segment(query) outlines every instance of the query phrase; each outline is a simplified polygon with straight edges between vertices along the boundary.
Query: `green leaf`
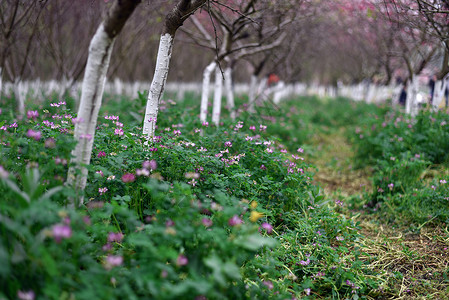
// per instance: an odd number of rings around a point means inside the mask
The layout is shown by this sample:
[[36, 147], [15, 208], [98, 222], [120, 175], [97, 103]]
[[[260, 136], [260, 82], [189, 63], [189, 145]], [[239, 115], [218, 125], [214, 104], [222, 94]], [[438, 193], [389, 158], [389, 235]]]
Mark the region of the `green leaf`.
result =
[[210, 268], [212, 269], [213, 273], [213, 277], [220, 285], [224, 286], [226, 283], [225, 279], [221, 271], [223, 263], [219, 257], [215, 255], [212, 256], [204, 259], [204, 263]]
[[264, 237], [258, 234], [250, 234], [252, 235], [241, 236], [235, 239], [235, 244], [245, 249], [253, 251], [256, 251], [265, 246], [269, 247], [273, 247], [276, 245], [276, 241], [272, 238]]

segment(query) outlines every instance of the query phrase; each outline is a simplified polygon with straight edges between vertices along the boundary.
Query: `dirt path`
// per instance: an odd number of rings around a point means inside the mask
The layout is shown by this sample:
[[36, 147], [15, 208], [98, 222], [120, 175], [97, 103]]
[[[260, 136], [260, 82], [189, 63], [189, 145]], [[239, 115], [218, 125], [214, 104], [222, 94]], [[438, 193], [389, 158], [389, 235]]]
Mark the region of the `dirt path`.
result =
[[313, 143], [318, 151], [308, 159], [318, 168], [314, 181], [323, 189], [325, 196], [333, 199], [337, 198], [345, 202], [347, 206], [345, 215], [358, 222], [364, 237], [359, 242], [365, 253], [364, 260], [369, 261], [369, 266], [384, 283], [380, 290], [380, 295], [376, 299], [449, 299], [449, 233], [448, 228], [433, 228], [422, 225], [421, 228], [412, 227], [402, 224], [387, 224], [378, 214], [370, 213], [365, 210], [355, 210], [348, 207], [349, 202], [354, 202], [354, 199], [361, 199], [364, 191], [371, 192], [370, 170], [356, 170], [352, 167], [353, 153], [351, 146], [344, 137], [344, 133], [341, 129], [330, 134], [322, 134], [314, 138]]

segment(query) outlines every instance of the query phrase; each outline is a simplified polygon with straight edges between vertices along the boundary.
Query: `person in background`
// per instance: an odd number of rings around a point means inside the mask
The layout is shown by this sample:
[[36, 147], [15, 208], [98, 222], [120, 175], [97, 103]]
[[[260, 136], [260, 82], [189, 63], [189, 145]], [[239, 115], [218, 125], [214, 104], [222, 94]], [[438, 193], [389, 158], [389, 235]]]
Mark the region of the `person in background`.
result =
[[405, 107], [407, 96], [407, 81], [405, 81], [401, 90], [399, 97], [399, 104], [403, 107]]
[[269, 74], [267, 82], [268, 86], [270, 87], [278, 83], [280, 79], [279, 78], [276, 74], [272, 73], [270, 74]]
[[434, 74], [429, 80], [428, 85], [430, 90], [430, 94], [429, 103], [431, 105], [433, 104], [433, 100], [435, 88], [436, 77]]

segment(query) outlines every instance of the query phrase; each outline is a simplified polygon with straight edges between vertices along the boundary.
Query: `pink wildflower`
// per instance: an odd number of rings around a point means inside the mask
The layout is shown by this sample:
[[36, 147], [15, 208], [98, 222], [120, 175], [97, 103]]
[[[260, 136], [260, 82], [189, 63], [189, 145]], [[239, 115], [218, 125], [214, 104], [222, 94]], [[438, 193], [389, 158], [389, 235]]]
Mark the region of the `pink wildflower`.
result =
[[135, 175], [131, 173], [127, 173], [123, 175], [121, 179], [124, 183], [127, 183], [135, 181]]
[[27, 133], [27, 136], [36, 140], [37, 141], [41, 139], [41, 132], [39, 131], [35, 131], [31, 129], [29, 129]]
[[37, 110], [35, 111], [27, 111], [27, 118], [30, 119], [36, 120], [39, 115], [39, 114]]
[[203, 218], [201, 221], [204, 226], [207, 227], [213, 226], [211, 225], [213, 224], [212, 220], [211, 220], [208, 218]]
[[123, 257], [119, 255], [108, 255], [106, 258], [106, 260], [105, 265], [106, 269], [110, 269], [114, 267], [119, 266], [123, 264]]
[[235, 215], [229, 219], [228, 224], [231, 226], [237, 226], [242, 224], [243, 222], [243, 221], [239, 216]]
[[35, 295], [34, 291], [30, 290], [31, 291], [20, 291], [20, 289], [17, 293], [17, 295], [18, 299], [23, 300], [33, 300], [35, 299]]
[[124, 132], [121, 128], [117, 128], [114, 130], [114, 134], [116, 135], [123, 136]]
[[117, 233], [111, 232], [108, 235], [108, 239], [107, 237], [108, 242], [115, 242], [120, 243], [123, 239], [124, 235], [120, 232]]
[[177, 259], [176, 264], [179, 266], [184, 266], [188, 264], [188, 260], [186, 256], [182, 254], [180, 254]]
[[70, 226], [66, 224], [57, 224], [53, 226], [52, 230], [52, 234], [56, 242], [59, 243], [64, 238], [70, 238], [72, 235], [72, 231]]
[[268, 234], [271, 234], [273, 229], [272, 225], [268, 223], [266, 223], [266, 222], [262, 224], [261, 227], [261, 228], [265, 229]]

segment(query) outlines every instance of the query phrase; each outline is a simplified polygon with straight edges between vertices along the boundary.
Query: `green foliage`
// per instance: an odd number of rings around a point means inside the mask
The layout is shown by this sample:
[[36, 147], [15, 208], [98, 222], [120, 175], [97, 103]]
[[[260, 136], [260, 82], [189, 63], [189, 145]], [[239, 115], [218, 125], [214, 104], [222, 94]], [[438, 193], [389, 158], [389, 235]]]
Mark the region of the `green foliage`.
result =
[[[345, 298], [371, 295], [378, 284], [371, 276], [371, 272], [359, 258], [362, 252], [357, 246], [358, 226], [335, 212], [333, 203], [326, 203], [318, 188], [312, 184], [314, 168], [304, 161], [305, 144], [315, 130], [330, 130], [343, 125], [354, 126], [356, 122], [347, 111], [350, 106], [359, 113], [357, 120], [373, 109], [341, 99], [324, 104], [315, 98], [298, 99], [275, 109], [271, 106], [259, 107], [261, 118], [241, 112], [241, 122], [224, 119], [221, 127], [198, 123], [196, 103], [191, 98], [182, 103], [166, 100], [158, 125], [157, 137], [146, 144], [146, 139], [140, 135], [139, 120], [132, 113], [141, 114], [139, 106], [145, 101], [142, 93], [133, 102], [106, 100], [97, 128], [85, 196], [86, 206], [76, 210], [65, 207], [68, 197], [77, 197], [77, 192], [64, 185], [71, 152], [74, 146], [72, 120], [74, 116], [65, 104], [58, 103], [36, 108], [37, 113], [22, 121], [12, 120], [10, 113], [4, 112], [0, 132], [2, 159], [0, 173], [2, 179], [0, 191], [6, 199], [0, 205], [0, 258], [6, 262], [0, 271], [1, 297], [14, 298], [31, 290], [38, 298], [117, 299], [279, 299], [320, 296], [338, 298]], [[333, 110], [324, 109], [325, 105], [331, 105]], [[113, 114], [120, 111], [120, 118]]]
[[[445, 175], [427, 171], [436, 169], [440, 164], [447, 165], [449, 157], [449, 132], [447, 128], [449, 120], [449, 116], [443, 112], [420, 111], [415, 119], [392, 110], [384, 115], [374, 115], [363, 122], [351, 137], [356, 149], [356, 159], [359, 166], [373, 165], [375, 172], [373, 178], [373, 191], [368, 197], [368, 205], [386, 214], [388, 219], [399, 222], [424, 224], [430, 222], [437, 224], [442, 222], [447, 224], [447, 204], [445, 190]], [[425, 174], [434, 174], [430, 178]]]

